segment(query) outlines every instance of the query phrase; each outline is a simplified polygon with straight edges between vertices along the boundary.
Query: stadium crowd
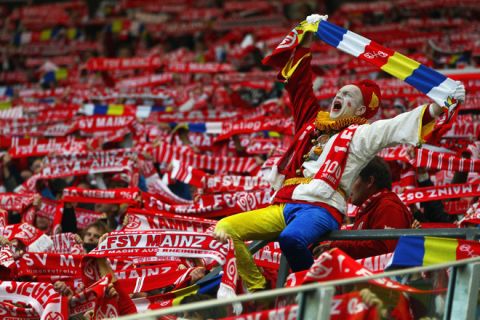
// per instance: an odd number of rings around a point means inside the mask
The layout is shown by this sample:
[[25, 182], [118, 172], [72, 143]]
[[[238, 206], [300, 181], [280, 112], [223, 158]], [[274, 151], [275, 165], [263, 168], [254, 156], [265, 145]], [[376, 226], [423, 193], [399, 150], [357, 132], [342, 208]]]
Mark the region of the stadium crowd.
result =
[[[275, 287], [282, 251], [292, 268], [285, 286], [364, 275], [390, 268], [423, 265], [408, 255], [407, 245], [436, 242], [436, 250], [468, 246], [469, 250], [454, 253], [454, 260], [480, 255], [480, 245], [473, 241], [419, 238], [412, 244], [402, 238], [398, 241], [320, 241], [329, 230], [411, 228], [476, 228], [480, 221], [480, 158], [480, 2], [472, 0], [413, 1], [409, 0], [362, 2], [266, 0], [257, 1], [169, 0], [73, 1], [0, 4], [0, 56], [0, 316], [10, 319], [104, 319], [208, 299], [229, 297]], [[331, 319], [410, 319], [442, 317], [448, 273], [440, 272], [411, 277], [401, 283], [390, 279], [363, 286], [336, 288]], [[296, 300], [281, 299], [173, 316], [164, 319], [240, 319], [246, 315], [267, 319], [272, 312], [296, 318]], [[272, 240], [252, 257], [246, 250], [247, 240]], [[444, 82], [448, 84], [444, 105], [433, 98]], [[436, 255], [435, 263], [449, 261], [452, 255]], [[336, 160], [342, 165], [328, 174], [328, 165]], [[363, 52], [348, 52], [364, 40]], [[327, 182], [332, 190], [327, 196], [320, 191]], [[349, 309], [353, 300], [361, 306]], [[334, 270], [328, 274], [317, 274], [326, 269]]]

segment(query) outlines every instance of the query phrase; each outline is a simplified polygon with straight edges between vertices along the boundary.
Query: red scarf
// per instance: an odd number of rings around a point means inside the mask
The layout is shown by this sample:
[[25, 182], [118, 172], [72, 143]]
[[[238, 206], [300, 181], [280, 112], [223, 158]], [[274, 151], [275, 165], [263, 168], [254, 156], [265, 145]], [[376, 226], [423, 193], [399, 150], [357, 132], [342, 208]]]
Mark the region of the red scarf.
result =
[[329, 185], [332, 190], [332, 192], [338, 189], [345, 167], [348, 155], [349, 147], [351, 141], [359, 125], [351, 125], [340, 132], [335, 139], [331, 148], [324, 162], [314, 177], [314, 179], [319, 179]]
[[135, 204], [137, 203], [136, 199], [140, 196], [139, 190], [136, 188], [120, 188], [107, 190], [87, 189], [78, 188], [72, 187], [68, 187], [63, 190], [63, 196], [62, 201], [65, 202], [96, 203], [122, 203]]
[[22, 212], [33, 203], [33, 194], [28, 194], [8, 193], [0, 194], [0, 205], [3, 210], [15, 211]]
[[[175, 257], [202, 258], [209, 259], [219, 264], [223, 265], [224, 273], [219, 291], [218, 292], [218, 297], [225, 297], [235, 295], [237, 276], [236, 261], [233, 250], [233, 245], [230, 240], [226, 245], [216, 241], [212, 235], [203, 233], [166, 231], [160, 231], [148, 230], [150, 231], [134, 232], [113, 232], [91, 252], [86, 257], [84, 269], [84, 278], [86, 283], [97, 273], [93, 267], [91, 258], [111, 257], [133, 257], [138, 256], [143, 257], [160, 258], [161, 261], [164, 256], [168, 258]], [[88, 275], [85, 268], [90, 264]]]
[[127, 223], [123, 229], [124, 231], [156, 229], [157, 230], [189, 231], [200, 232], [205, 232], [215, 226], [216, 222], [215, 220], [211, 220], [190, 216], [185, 216], [167, 213], [161, 213], [157, 211], [150, 211], [132, 208], [127, 209]]
[[270, 204], [271, 198], [273, 191], [254, 191], [250, 192], [242, 192], [222, 194], [202, 195], [197, 203], [186, 205], [187, 204], [173, 205], [167, 204], [152, 194], [142, 193], [144, 207], [149, 210], [153, 210], [172, 213], [185, 214], [190, 214], [206, 218], [210, 218], [229, 215], [267, 206]]
[[438, 200], [457, 198], [472, 197], [480, 195], [480, 184], [450, 184], [452, 185], [439, 186], [425, 187], [413, 189], [409, 189], [398, 195], [401, 200], [406, 204], [418, 203], [422, 202]]
[[83, 255], [79, 255], [52, 253], [36, 253], [33, 252], [29, 253], [25, 253], [21, 258], [16, 261], [17, 267], [17, 277], [28, 276], [34, 276], [57, 275], [73, 277], [81, 277], [81, 272], [80, 265]]
[[[301, 285], [304, 283], [319, 282], [334, 280], [367, 276], [374, 274], [362, 266], [338, 248], [334, 248], [327, 252], [324, 252], [314, 263], [308, 270], [290, 274], [287, 280], [286, 286], [291, 287]], [[401, 284], [388, 278], [372, 279], [367, 282], [387, 289], [396, 290], [413, 293], [432, 293], [432, 290], [421, 290]]]
[[5, 301], [10, 301], [13, 299], [17, 302], [23, 303], [27, 305], [31, 305], [36, 312], [40, 316], [40, 320], [63, 320], [68, 318], [68, 302], [66, 297], [62, 296], [54, 290], [53, 285], [49, 283], [37, 283], [27, 282], [5, 281], [0, 281], [0, 300]]
[[41, 231], [33, 226], [27, 223], [23, 223], [19, 224], [9, 225], [4, 228], [0, 230], [1, 235], [5, 237], [9, 240], [17, 239], [23, 243], [27, 248], [27, 252], [45, 252], [53, 246], [53, 241], [46, 235]]
[[207, 175], [203, 188], [203, 192], [208, 193], [235, 192], [238, 191], [264, 190], [270, 188], [269, 182], [260, 176], [241, 176], [219, 175]]

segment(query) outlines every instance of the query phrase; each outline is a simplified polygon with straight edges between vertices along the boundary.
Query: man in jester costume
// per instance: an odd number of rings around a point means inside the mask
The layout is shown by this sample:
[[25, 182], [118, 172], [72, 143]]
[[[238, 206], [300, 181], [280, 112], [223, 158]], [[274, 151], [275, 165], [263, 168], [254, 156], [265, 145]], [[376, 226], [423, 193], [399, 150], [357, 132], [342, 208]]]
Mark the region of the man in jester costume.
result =
[[[455, 111], [459, 103], [441, 107], [436, 103], [421, 106], [388, 120], [378, 120], [369, 125], [368, 120], [375, 115], [381, 105], [381, 92], [377, 84], [370, 80], [363, 80], [342, 87], [332, 101], [329, 112], [320, 111], [312, 87], [312, 74], [310, 69], [311, 53], [309, 47], [314, 34], [326, 20], [326, 16], [312, 15], [300, 24], [301, 29], [294, 29], [276, 49], [279, 54], [275, 57], [267, 57], [263, 62], [281, 68], [279, 78], [283, 80], [292, 103], [295, 132], [294, 142], [272, 171], [270, 182], [276, 191], [272, 206], [241, 213], [221, 219], [216, 226], [215, 233], [218, 240], [223, 241], [230, 237], [234, 244], [239, 274], [251, 292], [264, 289], [267, 282], [254, 263], [244, 240], [277, 240], [291, 268], [295, 272], [307, 269], [313, 264], [313, 258], [308, 246], [316, 242], [329, 231], [338, 229], [342, 224], [352, 183], [366, 164], [383, 148], [401, 144], [420, 145], [431, 131], [437, 117], [446, 112], [449, 118]], [[465, 91], [463, 84], [454, 82], [449, 97], [450, 101], [465, 101]]]

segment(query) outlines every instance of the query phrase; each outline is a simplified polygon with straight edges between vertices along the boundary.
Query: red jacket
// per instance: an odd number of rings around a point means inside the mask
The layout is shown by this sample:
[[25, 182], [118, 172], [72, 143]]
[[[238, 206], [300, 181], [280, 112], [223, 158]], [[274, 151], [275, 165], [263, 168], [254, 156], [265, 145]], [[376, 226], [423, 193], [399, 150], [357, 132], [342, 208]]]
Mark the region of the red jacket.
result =
[[[367, 199], [358, 212], [353, 228], [353, 230], [378, 229], [405, 229], [410, 228], [413, 221], [412, 215], [408, 208], [403, 203], [394, 192], [384, 190], [383, 192], [374, 195]], [[345, 240], [343, 241], [333, 241], [330, 246], [339, 248], [352, 257], [358, 259], [393, 252], [397, 244], [397, 240]]]

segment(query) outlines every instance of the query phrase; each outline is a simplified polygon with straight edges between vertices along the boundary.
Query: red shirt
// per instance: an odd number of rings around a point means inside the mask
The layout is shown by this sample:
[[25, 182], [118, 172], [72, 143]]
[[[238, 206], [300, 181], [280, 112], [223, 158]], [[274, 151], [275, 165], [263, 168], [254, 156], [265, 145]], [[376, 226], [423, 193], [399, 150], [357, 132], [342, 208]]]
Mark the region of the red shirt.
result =
[[[375, 198], [358, 213], [352, 230], [376, 229], [410, 229], [413, 221], [412, 215], [408, 208], [403, 203], [394, 192], [385, 190], [381, 195]], [[344, 240], [340, 241], [333, 241], [330, 246], [339, 248], [352, 257], [352, 258], [357, 259], [379, 255], [394, 251], [398, 240]]]

